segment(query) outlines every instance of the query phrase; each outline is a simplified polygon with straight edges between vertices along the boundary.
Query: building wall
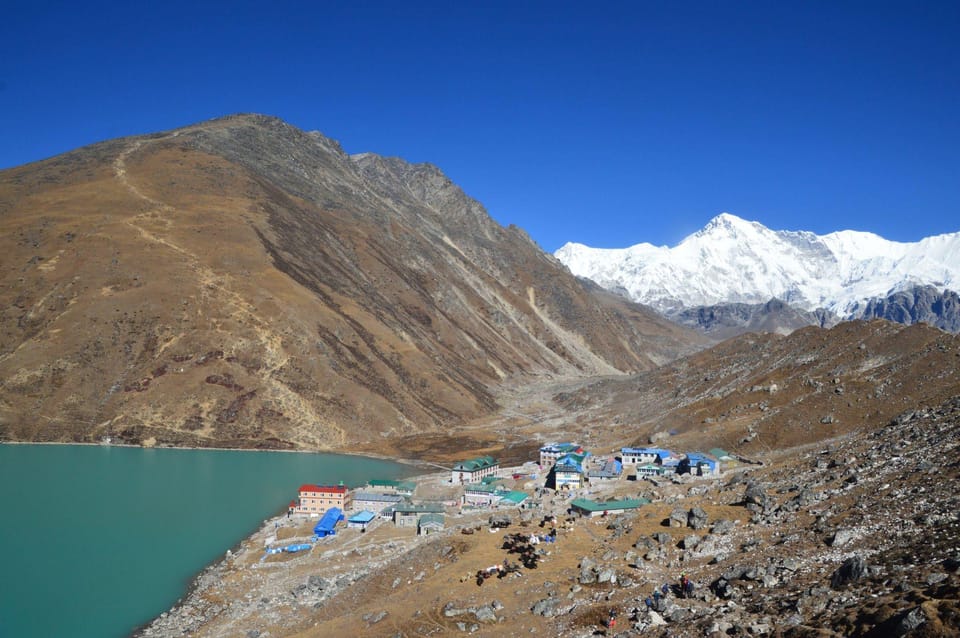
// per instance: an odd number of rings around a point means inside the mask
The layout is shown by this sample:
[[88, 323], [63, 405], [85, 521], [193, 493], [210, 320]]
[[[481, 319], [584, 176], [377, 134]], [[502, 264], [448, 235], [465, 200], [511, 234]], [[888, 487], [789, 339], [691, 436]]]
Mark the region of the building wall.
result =
[[293, 514], [321, 514], [333, 507], [338, 507], [342, 510], [346, 510], [350, 502], [350, 496], [349, 491], [301, 491], [299, 494], [299, 505], [291, 510]]
[[565, 485], [576, 488], [580, 488], [582, 484], [582, 478], [580, 474], [576, 473], [557, 472], [555, 476], [556, 489], [560, 489]]
[[451, 481], [454, 484], [477, 483], [487, 476], [497, 475], [499, 468], [499, 463], [491, 466], [470, 472], [457, 470], [452, 470]]
[[376, 513], [382, 512], [386, 507], [397, 504], [398, 501], [377, 501], [354, 498], [352, 501], [352, 506], [353, 510], [358, 511], [366, 510]]

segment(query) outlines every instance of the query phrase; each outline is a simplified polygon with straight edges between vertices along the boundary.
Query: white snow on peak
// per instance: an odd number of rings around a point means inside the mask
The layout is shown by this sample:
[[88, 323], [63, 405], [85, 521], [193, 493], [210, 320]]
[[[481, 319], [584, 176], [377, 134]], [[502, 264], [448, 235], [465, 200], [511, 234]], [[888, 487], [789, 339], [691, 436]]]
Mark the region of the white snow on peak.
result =
[[757, 222], [744, 220], [729, 213], [723, 213], [673, 247], [657, 247], [647, 243], [619, 249], [600, 249], [569, 242], [554, 254], [575, 275], [591, 279], [603, 287], [623, 291], [632, 299], [667, 312], [689, 307], [731, 302], [763, 303], [775, 297], [807, 310], [826, 308], [843, 317], [850, 316], [861, 302], [920, 284], [956, 290], [960, 287], [960, 232], [930, 237], [914, 243], [894, 242], [872, 233], [846, 230], [820, 236], [808, 231], [773, 231]]

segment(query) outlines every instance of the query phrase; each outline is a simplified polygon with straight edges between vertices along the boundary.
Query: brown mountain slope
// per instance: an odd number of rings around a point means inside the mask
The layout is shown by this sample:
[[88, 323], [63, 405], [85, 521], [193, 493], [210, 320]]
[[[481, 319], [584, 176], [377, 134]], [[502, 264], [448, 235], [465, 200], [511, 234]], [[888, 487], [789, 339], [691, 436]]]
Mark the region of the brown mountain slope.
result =
[[960, 337], [922, 324], [907, 326], [878, 320], [846, 322], [830, 329], [807, 327], [786, 336], [771, 334], [745, 334], [659, 368], [632, 376], [573, 383], [564, 389], [545, 388], [538, 401], [518, 401], [508, 429], [517, 435], [543, 439], [571, 438], [602, 448], [660, 440], [662, 445], [684, 449], [721, 447], [750, 457], [774, 450], [783, 450], [877, 427], [908, 411], [933, 407], [960, 395]]
[[435, 167], [368, 155], [348, 157], [334, 141], [264, 116], [233, 116], [161, 134], [104, 142], [38, 163], [0, 172], [0, 249], [3, 255], [0, 309], [0, 437], [19, 440], [92, 441], [108, 436], [121, 441], [178, 445], [348, 449], [425, 432], [440, 432], [498, 412], [498, 394], [545, 378], [615, 374], [648, 369], [698, 347], [699, 338], [645, 310], [578, 281], [517, 228], [503, 229]]

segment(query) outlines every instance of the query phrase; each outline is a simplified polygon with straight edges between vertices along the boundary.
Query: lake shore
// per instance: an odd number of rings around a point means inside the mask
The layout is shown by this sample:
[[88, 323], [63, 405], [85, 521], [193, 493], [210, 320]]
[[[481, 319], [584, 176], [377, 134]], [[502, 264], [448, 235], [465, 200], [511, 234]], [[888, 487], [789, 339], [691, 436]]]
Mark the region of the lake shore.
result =
[[[223, 556], [209, 564], [192, 579], [183, 597], [171, 608], [156, 618], [136, 629], [130, 638], [171, 638], [184, 635], [204, 635], [205, 628], [227, 610], [222, 606], [209, 604], [208, 600], [216, 596], [226, 580], [239, 580], [247, 586], [253, 581], [259, 583], [261, 579], [246, 576], [245, 572], [268, 571], [273, 575], [289, 571], [290, 579], [280, 579], [284, 584], [262, 587], [256, 591], [255, 601], [234, 606], [232, 613], [244, 618], [256, 614], [259, 603], [266, 596], [282, 596], [302, 576], [298, 559], [317, 553], [329, 558], [361, 545], [368, 551], [374, 548], [396, 558], [430, 539], [409, 534], [409, 530], [396, 529], [391, 522], [381, 522], [375, 528], [378, 534], [358, 534], [356, 530], [340, 529], [337, 535], [318, 541], [310, 551], [302, 554], [265, 555], [264, 549], [269, 538], [275, 538], [275, 546], [301, 542], [312, 537], [312, 528], [319, 519], [307, 517], [290, 517], [282, 513], [265, 520], [255, 531], [225, 552]], [[327, 584], [315, 593], [319, 599], [326, 600], [342, 593], [345, 587], [383, 566], [378, 562], [365, 561], [341, 573], [336, 582]], [[446, 471], [410, 476], [406, 479], [436, 489], [449, 479]], [[229, 632], [209, 635], [233, 635]]]

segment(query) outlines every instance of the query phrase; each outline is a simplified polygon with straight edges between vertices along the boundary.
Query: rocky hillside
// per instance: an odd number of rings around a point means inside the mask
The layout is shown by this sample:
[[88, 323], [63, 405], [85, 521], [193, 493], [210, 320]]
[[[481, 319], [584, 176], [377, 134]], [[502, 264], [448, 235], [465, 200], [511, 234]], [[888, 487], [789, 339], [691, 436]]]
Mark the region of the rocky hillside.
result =
[[788, 334], [794, 330], [811, 325], [829, 327], [839, 322], [837, 317], [824, 311], [810, 312], [793, 307], [777, 299], [773, 299], [764, 304], [751, 304], [731, 303], [685, 309], [671, 316], [674, 321], [697, 329], [718, 341], [749, 332], [769, 332]]
[[[761, 454], [762, 464], [727, 464], [720, 477], [676, 476], [647, 480], [605, 481], [590, 488], [599, 498], [645, 497], [651, 503], [621, 515], [587, 519], [567, 515], [568, 497], [548, 490], [538, 506], [520, 511], [448, 511], [446, 531], [422, 537], [385, 521], [364, 533], [349, 528], [317, 544], [309, 553], [263, 556], [268, 535], [287, 543], [309, 538], [312, 522], [270, 521], [222, 562], [205, 571], [183, 604], [154, 621], [137, 635], [153, 638], [259, 636], [318, 637], [345, 634], [371, 636], [501, 636], [544, 635], [576, 638], [600, 635], [626, 637], [771, 636], [784, 638], [869, 637], [954, 637], [960, 635], [960, 502], [955, 489], [960, 476], [960, 400], [955, 398], [935, 407], [908, 411], [887, 422], [869, 420], [865, 428], [820, 443]], [[475, 575], [491, 566], [519, 562], [515, 538], [544, 533], [557, 528], [556, 542], [533, 545], [536, 562], [480, 581]], [[695, 584], [691, 595], [682, 597], [677, 582], [683, 573]], [[509, 524], [504, 530], [489, 529], [492, 520]], [[611, 610], [617, 614], [616, 626], [608, 627]], [[430, 484], [422, 479], [418, 494]]]
[[909, 325], [922, 322], [953, 333], [960, 333], [960, 295], [950, 290], [941, 291], [932, 286], [915, 286], [894, 293], [882, 298], [871, 300], [856, 311], [860, 318], [867, 319], [881, 318]]
[[332, 140], [265, 116], [245, 115], [220, 119], [165, 133], [103, 142], [45, 161], [0, 172], [0, 249], [4, 254], [0, 299], [0, 438], [47, 441], [119, 441], [142, 444], [327, 449], [347, 449], [455, 427], [498, 412], [500, 392], [546, 378], [628, 373], [649, 369], [699, 347], [698, 338], [641, 307], [577, 280], [518, 229], [501, 227], [435, 167], [367, 154], [350, 157]]
[[537, 399], [528, 396], [514, 405], [513, 417], [499, 431], [538, 440], [573, 439], [601, 448], [654, 441], [696, 449], [719, 447], [747, 456], [814, 443], [886, 422], [906, 410], [934, 406], [960, 394], [960, 337], [923, 325], [904, 326], [881, 320], [845, 322], [829, 329], [807, 327], [786, 335], [748, 333], [656, 369], [627, 377], [598, 379], [545, 388]]

